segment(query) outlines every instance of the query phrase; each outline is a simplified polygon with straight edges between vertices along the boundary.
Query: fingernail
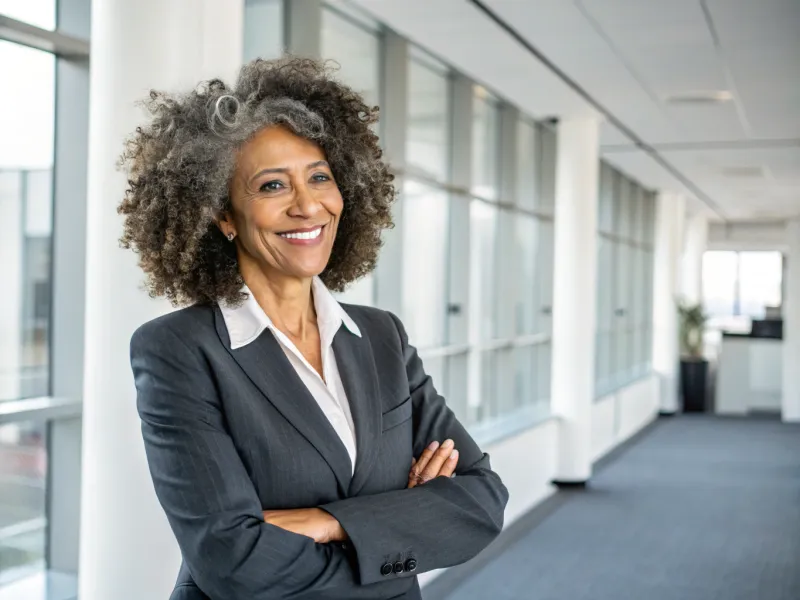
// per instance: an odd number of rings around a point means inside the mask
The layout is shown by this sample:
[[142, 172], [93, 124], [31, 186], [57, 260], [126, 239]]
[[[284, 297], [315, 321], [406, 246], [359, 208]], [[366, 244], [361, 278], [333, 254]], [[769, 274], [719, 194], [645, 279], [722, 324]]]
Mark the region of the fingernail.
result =
[[439, 442], [437, 441], [433, 441], [428, 447], [428, 449], [432, 451], [436, 451], [437, 450], [439, 446]]
[[446, 439], [442, 445], [443, 448], [448, 449], [453, 447], [454, 445], [454, 443], [452, 439]]
[[455, 460], [457, 459], [459, 454], [458, 450], [453, 450], [449, 458], [451, 460]]

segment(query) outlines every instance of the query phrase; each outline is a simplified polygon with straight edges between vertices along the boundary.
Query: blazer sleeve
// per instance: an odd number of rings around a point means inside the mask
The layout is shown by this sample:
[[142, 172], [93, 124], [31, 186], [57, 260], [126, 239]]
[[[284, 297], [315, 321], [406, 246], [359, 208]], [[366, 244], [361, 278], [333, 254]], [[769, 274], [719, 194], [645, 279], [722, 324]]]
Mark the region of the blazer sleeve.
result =
[[190, 348], [180, 336], [164, 324], [141, 327], [132, 337], [131, 360], [137, 391], [137, 403], [148, 462], [156, 493], [178, 542], [185, 562], [198, 586], [214, 600], [270, 600], [312, 598], [323, 592], [328, 597], [373, 599], [397, 595], [403, 588], [383, 585], [380, 590], [358, 585], [351, 554], [339, 545], [315, 543], [313, 539], [287, 531], [264, 522], [259, 498], [228, 433], [212, 376], [199, 350]]
[[398, 577], [407, 577], [431, 570], [460, 564], [474, 557], [501, 532], [508, 493], [499, 476], [491, 470], [489, 456], [483, 453], [435, 389], [430, 376], [426, 374], [416, 349], [408, 343], [407, 334], [397, 317], [391, 315], [399, 334], [413, 406], [413, 454], [418, 457], [432, 440], [442, 441], [452, 438], [459, 453], [459, 461], [454, 478], [437, 477], [421, 486], [368, 496], [353, 497], [321, 506], [338, 520], [347, 533], [356, 550], [361, 584], [368, 584], [397, 575], [381, 575], [381, 568], [388, 556], [397, 555], [414, 556], [418, 568], [412, 573], [404, 572]]

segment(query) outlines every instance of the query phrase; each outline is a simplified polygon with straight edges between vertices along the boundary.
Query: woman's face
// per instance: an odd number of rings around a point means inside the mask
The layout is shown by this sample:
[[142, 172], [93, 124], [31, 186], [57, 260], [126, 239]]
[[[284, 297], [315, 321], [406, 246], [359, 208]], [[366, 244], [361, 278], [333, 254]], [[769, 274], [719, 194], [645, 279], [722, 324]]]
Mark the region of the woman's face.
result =
[[241, 148], [230, 187], [233, 213], [220, 220], [220, 227], [225, 235], [233, 232], [239, 245], [240, 269], [242, 260], [252, 259], [261, 266], [285, 276], [302, 279], [313, 277], [325, 269], [331, 253], [343, 205], [342, 197], [322, 149], [315, 143], [299, 136], [280, 126], [271, 126], [260, 131]]

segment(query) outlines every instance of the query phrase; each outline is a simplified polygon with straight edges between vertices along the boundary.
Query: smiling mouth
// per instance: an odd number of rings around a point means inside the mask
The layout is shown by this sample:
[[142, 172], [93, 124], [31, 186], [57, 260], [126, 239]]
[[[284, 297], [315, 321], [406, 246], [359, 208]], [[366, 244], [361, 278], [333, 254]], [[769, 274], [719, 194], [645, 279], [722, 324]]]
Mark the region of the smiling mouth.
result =
[[317, 238], [321, 235], [324, 225], [312, 228], [296, 230], [278, 234], [281, 238], [292, 240], [313, 240]]

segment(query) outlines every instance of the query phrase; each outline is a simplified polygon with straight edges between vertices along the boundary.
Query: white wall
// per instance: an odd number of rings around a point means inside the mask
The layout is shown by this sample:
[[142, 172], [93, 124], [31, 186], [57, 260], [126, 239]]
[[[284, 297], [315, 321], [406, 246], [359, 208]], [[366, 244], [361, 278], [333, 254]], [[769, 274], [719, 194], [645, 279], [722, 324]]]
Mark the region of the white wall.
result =
[[659, 383], [657, 377], [651, 376], [597, 400], [593, 407], [592, 453], [594, 462], [639, 431], [657, 416], [659, 409]]

